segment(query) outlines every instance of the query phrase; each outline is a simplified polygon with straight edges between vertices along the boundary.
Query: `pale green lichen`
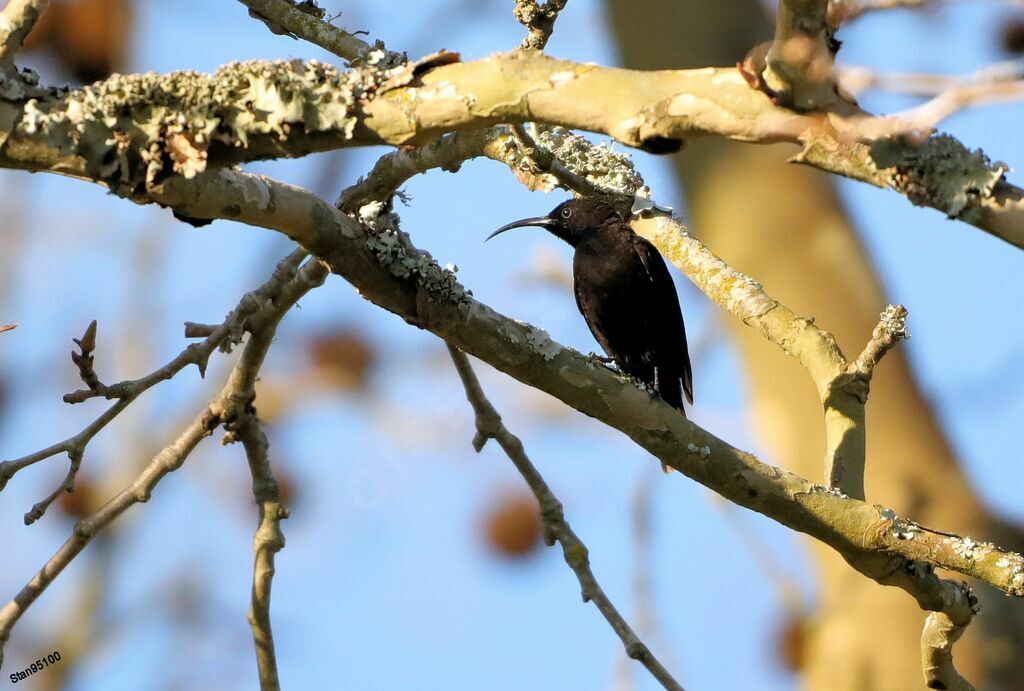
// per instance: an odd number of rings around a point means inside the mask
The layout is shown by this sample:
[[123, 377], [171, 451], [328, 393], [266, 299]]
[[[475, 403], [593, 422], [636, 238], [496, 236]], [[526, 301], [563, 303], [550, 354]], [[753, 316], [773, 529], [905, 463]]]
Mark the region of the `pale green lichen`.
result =
[[[1010, 592], [1020, 597], [1024, 597], [1024, 562], [1021, 562], [1015, 567], [1010, 575], [1008, 586]], [[1014, 555], [1019, 558], [1020, 555]]]
[[544, 330], [529, 326], [527, 328], [527, 342], [545, 361], [549, 361], [553, 359], [560, 353], [562, 349], [556, 342], [551, 339], [549, 334]]
[[367, 99], [394, 71], [374, 65], [347, 72], [314, 60], [231, 62], [210, 75], [189, 71], [166, 74], [114, 75], [108, 79], [59, 96], [27, 101], [19, 128], [24, 137], [45, 137], [48, 144], [67, 154], [82, 156], [87, 173], [108, 182], [116, 193], [130, 194], [172, 172], [193, 175], [204, 170], [209, 149], [248, 147], [253, 137], [268, 137], [286, 142], [294, 131], [331, 133], [350, 138], [357, 121], [354, 111], [359, 102]]
[[933, 207], [944, 211], [949, 217], [969, 220], [979, 200], [990, 196], [996, 184], [1001, 181], [1008, 168], [1004, 163], [994, 163], [981, 151], [968, 149], [956, 139], [948, 135], [936, 135], [917, 146], [892, 138], [875, 141], [871, 147], [871, 156], [878, 168], [895, 168], [891, 179], [893, 187], [902, 192], [916, 205]]
[[615, 151], [612, 142], [593, 143], [583, 136], [561, 127], [542, 128], [537, 137], [537, 143], [548, 151], [569, 170], [585, 178], [599, 188], [609, 193], [632, 197], [644, 184], [629, 155], [624, 152]]
[[906, 309], [902, 306], [888, 305], [880, 314], [880, 320], [877, 328], [891, 340], [906, 340], [910, 338], [906, 323], [907, 315]]
[[39, 87], [39, 74], [29, 68], [22, 68], [19, 72], [12, 69], [0, 69], [0, 99], [12, 101], [24, 100], [28, 98], [41, 96], [48, 97], [57, 97], [66, 92], [67, 88], [45, 87]]
[[370, 231], [366, 238], [366, 244], [379, 260], [395, 277], [413, 279], [427, 291], [438, 298], [456, 303], [461, 311], [467, 314], [470, 306], [469, 293], [458, 281], [454, 272], [443, 267], [427, 253], [414, 247], [399, 227], [399, 217], [382, 202], [372, 202], [360, 208], [358, 214], [360, 222]]
[[549, 191], [565, 184], [554, 173], [553, 166], [559, 165], [565, 170], [583, 179], [597, 192], [607, 195], [632, 199], [638, 194], [650, 196], [628, 153], [614, 151], [612, 142], [595, 144], [581, 135], [562, 127], [534, 125], [532, 129], [535, 147], [527, 157], [512, 134], [504, 132], [496, 137], [492, 143], [497, 156], [531, 189]]
[[976, 559], [975, 550], [980, 546], [971, 538], [966, 536], [962, 538], [947, 538], [952, 544], [953, 551], [963, 559], [972, 561]]

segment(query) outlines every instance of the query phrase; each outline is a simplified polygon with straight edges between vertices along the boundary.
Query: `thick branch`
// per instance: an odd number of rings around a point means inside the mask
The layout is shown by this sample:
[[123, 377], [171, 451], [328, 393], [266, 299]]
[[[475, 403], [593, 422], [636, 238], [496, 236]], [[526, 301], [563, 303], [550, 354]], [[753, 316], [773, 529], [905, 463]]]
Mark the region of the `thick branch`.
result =
[[665, 689], [683, 691], [682, 687], [671, 675], [643, 642], [639, 638], [604, 592], [590, 568], [588, 549], [571, 528], [565, 517], [562, 505], [527, 455], [520, 439], [507, 429], [497, 411], [486, 397], [467, 356], [460, 350], [449, 344], [448, 348], [465, 390], [467, 398], [474, 410], [477, 433], [472, 443], [478, 453], [490, 438], [496, 441], [516, 467], [538, 500], [545, 529], [546, 540], [550, 547], [557, 541], [561, 544], [565, 561], [575, 574], [579, 582], [584, 602], [593, 601], [621, 641], [629, 657], [640, 662]]
[[387, 232], [374, 235], [323, 200], [304, 190], [238, 171], [223, 171], [191, 181], [174, 179], [157, 191], [157, 200], [199, 218], [213, 217], [230, 207], [233, 220], [280, 231], [306, 247], [357, 288], [364, 297], [518, 379], [619, 430], [667, 464], [737, 504], [758, 511], [795, 530], [809, 534], [840, 552], [856, 569], [882, 583], [897, 585], [920, 596], [917, 582], [904, 574], [909, 560], [924, 561], [984, 580], [1009, 594], [1024, 596], [1024, 557], [994, 547], [920, 528], [911, 541], [899, 535], [908, 524], [884, 509], [838, 495], [783, 470], [768, 465], [718, 439], [620, 376], [583, 356], [552, 341], [543, 331], [500, 315], [465, 292], [453, 275]]
[[25, 102], [5, 102], [17, 121], [0, 152], [0, 166], [59, 172], [103, 182], [120, 194], [141, 198], [171, 170], [189, 177], [211, 166], [369, 144], [424, 144], [449, 131], [475, 129], [504, 122], [540, 122], [605, 133], [628, 145], [664, 153], [674, 151], [686, 137], [717, 135], [751, 143], [792, 142], [803, 147], [797, 161], [902, 192], [916, 204], [928, 206], [983, 229], [1019, 247], [1024, 247], [1024, 191], [1003, 181], [1004, 168], [948, 136], [935, 136], [914, 147], [884, 136], [863, 141], [866, 115], [800, 114], [774, 105], [766, 95], [751, 88], [735, 68], [644, 72], [606, 68], [549, 58], [536, 52], [516, 51], [469, 63], [450, 63], [450, 54], [402, 71], [367, 67], [343, 74], [316, 62], [249, 63], [224, 67], [213, 77], [194, 74], [117, 76], [79, 91]]

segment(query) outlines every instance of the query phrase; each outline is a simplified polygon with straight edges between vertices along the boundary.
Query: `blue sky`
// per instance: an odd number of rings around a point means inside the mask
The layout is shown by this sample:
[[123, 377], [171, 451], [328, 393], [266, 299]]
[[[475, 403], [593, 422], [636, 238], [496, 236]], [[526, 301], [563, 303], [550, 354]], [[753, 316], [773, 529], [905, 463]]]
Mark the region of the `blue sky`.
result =
[[[305, 340], [312, 331], [342, 324], [365, 331], [379, 351], [370, 391], [354, 397], [308, 385], [270, 425], [275, 462], [294, 480], [297, 496], [274, 586], [273, 610], [282, 682], [290, 688], [415, 689], [610, 689], [621, 658], [619, 643], [592, 606], [580, 603], [577, 584], [555, 550], [544, 550], [517, 564], [498, 559], [482, 547], [477, 524], [495, 499], [521, 481], [495, 447], [473, 454], [471, 414], [439, 340], [362, 301], [352, 288], [334, 276], [284, 321], [264, 374], [268, 391], [305, 371]], [[20, 456], [76, 432], [103, 408], [99, 401], [68, 408], [59, 397], [77, 385], [66, 351], [91, 318], [100, 320], [99, 369], [108, 380], [138, 377], [180, 351], [182, 321], [218, 322], [244, 292], [265, 279], [289, 245], [270, 232], [220, 221], [200, 230], [175, 222], [167, 211], [131, 205], [89, 185], [60, 178], [4, 171], [0, 176], [4, 244], [18, 263], [0, 261], [0, 323], [18, 322], [17, 331], [0, 336], [0, 365], [6, 398], [0, 423], [0, 459]], [[483, 385], [559, 496], [576, 531], [590, 545], [594, 572], [623, 611], [633, 613], [631, 502], [636, 486], [655, 473], [654, 542], [648, 559], [662, 630], [653, 646], [688, 689], [749, 688], [752, 671], [765, 691], [797, 687], [775, 662], [774, 639], [783, 605], [713, 495], [677, 474], [662, 480], [654, 462], [620, 435], [481, 365]], [[248, 689], [257, 686], [247, 623], [254, 514], [241, 450], [208, 441], [179, 472], [163, 480], [148, 505], [131, 509], [115, 537], [119, 555], [108, 577], [100, 641], [74, 679], [74, 688], [114, 690], [152, 687]], [[998, 510], [1022, 520], [1020, 460], [1024, 339], [1020, 301], [1024, 253], [891, 193], [844, 181], [839, 185], [892, 298], [911, 309], [910, 359], [979, 492]], [[401, 213], [417, 245], [460, 267], [460, 279], [483, 301], [585, 352], [596, 348], [566, 289], [540, 283], [529, 273], [542, 255], [568, 266], [569, 251], [542, 233], [525, 232], [498, 247], [481, 243], [488, 231], [512, 219], [545, 212], [564, 197], [527, 192], [497, 163], [469, 162], [460, 174], [433, 173], [408, 184], [414, 204]], [[139, 1], [130, 70], [212, 69], [231, 60], [298, 56], [331, 59], [316, 48], [270, 34], [237, 3]], [[886, 12], [865, 19], [843, 33], [845, 62], [900, 70], [963, 73], [999, 58], [993, 36], [1006, 8], [994, 3], [958, 3], [936, 13]], [[446, 47], [470, 59], [515, 46], [522, 36], [507, 3], [357, 3], [341, 20], [414, 55]], [[108, 495], [128, 479], [219, 383], [233, 359], [220, 356], [203, 382], [192, 370], [141, 398], [134, 412], [97, 437], [86, 458], [88, 478], [109, 478]], [[0, 496], [0, 599], [8, 599], [65, 538], [71, 525], [55, 512], [27, 529], [20, 516], [60, 480], [63, 460], [55, 459], [17, 476]], [[759, 451], [744, 412], [746, 396], [731, 346], [714, 338], [695, 363], [702, 389], [694, 419], [737, 446]], [[45, 648], [81, 596], [75, 584], [91, 572], [91, 547], [24, 617], [8, 646], [4, 674], [30, 663], [30, 649]], [[382, 150], [364, 150], [249, 166], [332, 197], [369, 167]], [[1021, 104], [960, 113], [943, 127], [1011, 165], [1024, 160], [1019, 130]], [[571, 1], [548, 50], [566, 58], [615, 63], [599, 2]], [[760, 516], [744, 513], [735, 516], [812, 597], [800, 540]], [[664, 161], [638, 153], [636, 164], [662, 202], [686, 211]], [[692, 342], [699, 340], [714, 316], [679, 279]], [[866, 106], [883, 112], [908, 106], [904, 98], [867, 95]], [[638, 689], [655, 686], [638, 672]], [[697, 562], [727, 565], [711, 572]]]

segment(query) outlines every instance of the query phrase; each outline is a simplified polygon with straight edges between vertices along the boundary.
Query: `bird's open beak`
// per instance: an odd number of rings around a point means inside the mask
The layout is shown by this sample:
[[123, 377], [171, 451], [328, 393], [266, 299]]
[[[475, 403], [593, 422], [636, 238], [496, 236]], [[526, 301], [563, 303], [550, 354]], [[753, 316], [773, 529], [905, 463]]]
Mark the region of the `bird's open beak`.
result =
[[485, 242], [499, 234], [511, 229], [519, 227], [534, 226], [549, 228], [553, 225], [554, 221], [550, 218], [546, 217], [533, 217], [520, 220], [504, 225], [489, 235], [485, 240]]

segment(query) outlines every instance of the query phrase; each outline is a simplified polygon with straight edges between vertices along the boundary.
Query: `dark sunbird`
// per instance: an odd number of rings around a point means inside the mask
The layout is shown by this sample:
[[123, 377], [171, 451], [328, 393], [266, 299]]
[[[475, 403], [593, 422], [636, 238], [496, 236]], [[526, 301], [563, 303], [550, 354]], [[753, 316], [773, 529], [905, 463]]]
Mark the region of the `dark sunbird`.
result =
[[573, 274], [576, 303], [594, 337], [620, 370], [651, 387], [664, 401], [683, 412], [683, 397], [692, 404], [692, 375], [682, 314], [674, 284], [662, 256], [652, 244], [635, 233], [626, 220], [607, 203], [591, 199], [575, 199], [562, 203], [546, 216], [523, 219], [503, 226], [490, 235], [488, 239], [513, 228], [528, 226], [541, 226], [574, 248]]

